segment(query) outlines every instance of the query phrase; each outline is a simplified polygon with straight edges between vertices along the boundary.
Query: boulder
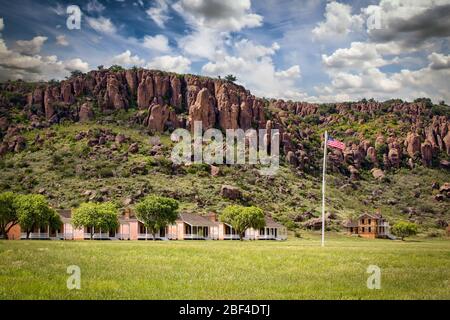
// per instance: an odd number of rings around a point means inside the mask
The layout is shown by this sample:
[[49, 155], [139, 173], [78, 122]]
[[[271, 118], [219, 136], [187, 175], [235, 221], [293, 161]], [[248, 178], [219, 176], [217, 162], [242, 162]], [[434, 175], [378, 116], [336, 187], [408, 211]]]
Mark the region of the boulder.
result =
[[239, 129], [239, 122], [238, 120], [240, 108], [239, 97], [236, 89], [234, 85], [227, 82], [217, 83], [218, 87], [216, 91], [217, 106], [219, 115], [219, 124], [222, 129]]
[[149, 111], [150, 115], [148, 121], [148, 128], [156, 132], [164, 132], [166, 123], [169, 117], [169, 110], [166, 106], [162, 106], [159, 104], [154, 104], [150, 107]]
[[210, 170], [211, 176], [215, 177], [220, 175], [220, 168], [216, 166], [211, 165]]
[[194, 127], [194, 122], [198, 121], [202, 122], [203, 129], [206, 130], [214, 127], [216, 119], [216, 115], [214, 107], [214, 98], [210, 94], [207, 88], [203, 88], [203, 89], [199, 91], [196, 101], [189, 109], [189, 123], [193, 131]]
[[127, 139], [125, 135], [120, 133], [116, 136], [115, 141], [115, 143], [118, 145], [120, 145], [124, 143]]
[[445, 169], [450, 169], [450, 161], [446, 160], [441, 160], [440, 162], [440, 166]]
[[398, 168], [400, 165], [401, 160], [400, 157], [398, 150], [395, 148], [393, 148], [389, 150], [388, 157], [390, 163], [392, 167]]
[[405, 142], [405, 145], [407, 149], [407, 152], [410, 157], [414, 159], [415, 158], [420, 154], [421, 150], [421, 137], [415, 133], [411, 132], [407, 135]]
[[298, 160], [294, 152], [290, 151], [289, 151], [286, 156], [286, 160], [291, 166], [296, 167], [298, 166]]
[[348, 168], [349, 171], [351, 176], [349, 177], [353, 180], [355, 180], [359, 179], [359, 173], [358, 169], [357, 169], [352, 165], [351, 164]]
[[433, 153], [433, 149], [431, 144], [428, 140], [421, 144], [421, 153], [422, 161], [424, 165], [429, 167], [432, 163]]
[[439, 192], [445, 194], [450, 192], [450, 183], [445, 183], [439, 188]]
[[371, 170], [372, 175], [375, 179], [380, 180], [384, 179], [385, 177], [385, 172], [384, 174], [383, 170], [376, 168], [375, 168]]
[[131, 144], [128, 150], [128, 152], [134, 154], [138, 152], [139, 152], [139, 147], [138, 143], [134, 143], [132, 144]]
[[79, 121], [82, 122], [86, 122], [91, 121], [94, 117], [94, 113], [90, 104], [88, 103], [84, 103], [80, 108], [78, 116], [79, 116]]
[[222, 197], [232, 200], [236, 200], [241, 198], [242, 194], [239, 188], [228, 185], [223, 185], [221, 188], [221, 193]]
[[369, 160], [375, 165], [377, 166], [378, 165], [378, 161], [376, 151], [377, 150], [373, 147], [371, 146], [367, 148], [367, 150], [366, 155]]
[[150, 102], [153, 100], [154, 96], [153, 80], [151, 76], [149, 75], [144, 78], [143, 78], [138, 87], [137, 96], [137, 103], [139, 108], [142, 109], [146, 109], [150, 106]]
[[442, 140], [445, 146], [445, 150], [448, 156], [449, 154], [450, 156], [450, 129], [448, 132]]
[[125, 78], [132, 94], [136, 94], [137, 90], [137, 75], [135, 71], [131, 70], [127, 70], [125, 73]]

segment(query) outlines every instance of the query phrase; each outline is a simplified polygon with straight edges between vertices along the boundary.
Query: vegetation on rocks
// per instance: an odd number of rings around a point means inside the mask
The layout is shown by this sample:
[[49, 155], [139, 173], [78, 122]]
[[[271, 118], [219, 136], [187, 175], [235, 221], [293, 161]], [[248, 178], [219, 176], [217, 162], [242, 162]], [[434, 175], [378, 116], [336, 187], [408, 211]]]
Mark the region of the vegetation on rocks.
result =
[[[17, 81], [0, 84], [0, 192], [8, 191], [23, 194], [43, 194], [54, 208], [76, 208], [85, 202], [114, 202], [119, 209], [134, 205], [149, 194], [177, 199], [181, 211], [203, 214], [213, 211], [219, 213], [230, 205], [256, 206], [293, 231], [307, 227], [320, 213], [320, 181], [323, 133], [326, 129], [331, 136], [347, 143], [344, 151], [330, 150], [328, 160], [327, 229], [340, 230], [341, 221], [378, 208], [391, 223], [404, 220], [416, 223], [420, 234], [443, 234], [450, 218], [450, 165], [450, 107], [443, 103], [435, 104], [424, 98], [411, 103], [395, 99], [384, 102], [369, 100], [349, 103], [317, 104], [258, 98], [242, 87], [226, 80], [140, 69], [100, 68], [85, 74], [76, 74], [66, 81], [43, 83], [28, 83]], [[174, 145], [169, 134], [176, 128], [189, 128], [192, 120], [202, 121], [204, 128], [233, 129], [280, 129], [281, 166], [276, 175], [271, 177], [260, 176], [257, 166], [200, 165], [182, 166], [173, 164], [169, 156]], [[223, 186], [231, 186], [234, 194], [222, 193]]]

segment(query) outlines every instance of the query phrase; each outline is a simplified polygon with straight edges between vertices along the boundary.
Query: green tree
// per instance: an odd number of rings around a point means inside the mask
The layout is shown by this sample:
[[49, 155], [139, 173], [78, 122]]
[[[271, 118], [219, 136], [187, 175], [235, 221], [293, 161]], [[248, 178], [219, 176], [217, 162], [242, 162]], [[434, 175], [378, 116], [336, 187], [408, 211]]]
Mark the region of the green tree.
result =
[[19, 220], [17, 214], [15, 204], [16, 195], [11, 192], [5, 192], [0, 194], [0, 234], [7, 238], [7, 235], [11, 228], [18, 224]]
[[409, 222], [405, 221], [400, 221], [393, 226], [392, 229], [393, 234], [401, 238], [402, 242], [403, 241], [405, 237], [416, 235], [418, 231], [417, 225], [414, 223]]
[[104, 66], [102, 65], [100, 65], [96, 68], [100, 71], [104, 70]]
[[80, 76], [84, 75], [82, 74], [84, 73], [78, 70], [73, 70], [75, 71], [71, 71], [71, 73], [70, 78], [74, 78]]
[[242, 241], [245, 235], [245, 231], [250, 228], [259, 229], [264, 227], [265, 225], [264, 213], [261, 209], [253, 206], [251, 207], [247, 207], [236, 205], [232, 205], [227, 207], [226, 207], [220, 217], [221, 221], [230, 225], [234, 228], [239, 235], [240, 240]]
[[91, 231], [90, 234], [90, 239], [93, 240], [94, 230], [100, 230], [108, 231], [117, 229], [119, 225], [118, 216], [118, 209], [114, 204], [110, 202], [104, 203], [82, 203], [79, 208], [75, 209], [72, 218], [72, 223], [75, 228], [89, 227]]
[[15, 200], [15, 205], [19, 223], [22, 229], [26, 230], [26, 237], [28, 240], [30, 234], [35, 227], [39, 228], [51, 225], [56, 225], [55, 220], [60, 218], [56, 218], [57, 214], [49, 205], [45, 197], [41, 195], [36, 195], [33, 194], [29, 195], [18, 195]]
[[230, 74], [226, 76], [225, 79], [226, 81], [233, 82], [237, 81], [237, 79], [234, 75]]
[[136, 214], [137, 218], [149, 229], [153, 237], [154, 241], [156, 234], [160, 228], [165, 228], [169, 224], [173, 224], [178, 217], [178, 213], [179, 203], [174, 199], [152, 195], [145, 198], [135, 206]]
[[112, 72], [118, 72], [126, 70], [121, 66], [119, 65], [113, 65], [108, 69]]

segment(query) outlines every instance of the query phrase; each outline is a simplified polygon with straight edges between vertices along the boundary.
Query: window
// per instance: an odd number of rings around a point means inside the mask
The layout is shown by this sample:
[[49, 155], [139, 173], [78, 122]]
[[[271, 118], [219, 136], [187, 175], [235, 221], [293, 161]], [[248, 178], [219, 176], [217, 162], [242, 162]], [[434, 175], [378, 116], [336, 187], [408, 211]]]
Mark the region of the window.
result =
[[371, 227], [368, 227], [368, 231], [370, 234], [371, 231]]
[[364, 233], [365, 232], [365, 228], [363, 226], [362, 228], [362, 232]]
[[361, 219], [361, 224], [364, 224], [364, 219]]

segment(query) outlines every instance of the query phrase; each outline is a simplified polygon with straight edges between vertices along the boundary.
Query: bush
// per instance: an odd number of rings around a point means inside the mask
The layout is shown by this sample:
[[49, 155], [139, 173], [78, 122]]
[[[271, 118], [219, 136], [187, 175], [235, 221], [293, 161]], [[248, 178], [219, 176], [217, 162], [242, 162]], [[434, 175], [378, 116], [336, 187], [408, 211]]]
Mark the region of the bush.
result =
[[417, 225], [414, 223], [409, 222], [405, 221], [400, 221], [393, 226], [392, 229], [393, 234], [400, 237], [403, 241], [405, 237], [416, 235], [418, 231]]
[[100, 178], [109, 178], [114, 177], [114, 173], [112, 169], [110, 168], [100, 168], [98, 174]]

